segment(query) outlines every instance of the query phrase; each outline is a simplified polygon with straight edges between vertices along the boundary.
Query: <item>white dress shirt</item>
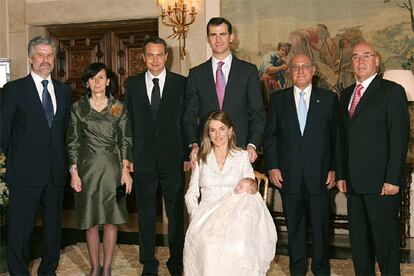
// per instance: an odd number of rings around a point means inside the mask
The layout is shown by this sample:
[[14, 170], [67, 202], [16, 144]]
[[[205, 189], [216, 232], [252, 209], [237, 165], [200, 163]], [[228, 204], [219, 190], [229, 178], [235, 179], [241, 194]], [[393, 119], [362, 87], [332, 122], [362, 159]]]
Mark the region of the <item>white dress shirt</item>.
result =
[[306, 105], [307, 111], [309, 111], [309, 107], [310, 99], [312, 88], [312, 84], [308, 85], [306, 88], [302, 90], [295, 86], [294, 87], [294, 96], [295, 100], [296, 110], [298, 110], [300, 98], [300, 92], [302, 91], [305, 93], [304, 98]]
[[[50, 74], [46, 80], [48, 80], [48, 83], [47, 88], [51, 97], [52, 102], [53, 106], [54, 114], [56, 114], [57, 106], [56, 97], [54, 88], [52, 80]], [[41, 102], [42, 102], [42, 96], [44, 87], [43, 86], [42, 82], [44, 79], [32, 71], [31, 74], [32, 77], [35, 83], [38, 94]]]
[[377, 73], [362, 82], [360, 82], [356, 81], [356, 83], [354, 91], [350, 99], [348, 106], [348, 112], [350, 108], [355, 94], [356, 88], [358, 84], [362, 84], [363, 87], [361, 91], [361, 99], [364, 94], [367, 88], [373, 80], [376, 77]]
[[158, 78], [159, 80], [160, 94], [160, 98], [162, 98], [163, 90], [165, 82], [166, 76], [166, 69], [164, 68], [162, 72], [157, 76], [152, 75], [148, 69], [145, 75], [145, 78], [147, 93], [150, 104], [151, 104], [151, 100], [152, 92], [153, 86], [154, 88], [153, 78]]
[[216, 59], [213, 55], [212, 58], [212, 65], [214, 80], [216, 83], [216, 73], [218, 66], [218, 62], [222, 61], [224, 63], [222, 67], [222, 70], [225, 77], [226, 83], [227, 85], [229, 74], [231, 67], [232, 58], [232, 54], [230, 53], [225, 59], [221, 60]]
[[[254, 179], [254, 172], [249, 160], [247, 151], [243, 150], [239, 150], [229, 153], [226, 159], [222, 170], [219, 169], [213, 149], [208, 155], [206, 159], [206, 163], [200, 162], [200, 164], [196, 163], [196, 167], [192, 172], [188, 190], [185, 196], [185, 200], [188, 212], [193, 216], [196, 212], [206, 204], [212, 201], [220, 200], [223, 196], [232, 191], [241, 179], [246, 177]], [[201, 193], [201, 202], [197, 203]]]

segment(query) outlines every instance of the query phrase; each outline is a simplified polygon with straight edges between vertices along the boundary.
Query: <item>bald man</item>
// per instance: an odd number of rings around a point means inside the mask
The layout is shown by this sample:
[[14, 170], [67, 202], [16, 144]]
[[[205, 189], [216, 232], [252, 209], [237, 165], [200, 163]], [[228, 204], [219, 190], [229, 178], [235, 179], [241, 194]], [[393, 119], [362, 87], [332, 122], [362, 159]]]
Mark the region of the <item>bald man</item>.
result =
[[307, 275], [307, 254], [306, 250], [307, 222], [309, 222], [312, 232], [312, 260], [311, 269], [314, 275], [330, 275], [329, 254], [329, 190], [335, 185], [334, 152], [336, 132], [338, 99], [336, 93], [312, 85], [312, 79], [315, 73], [315, 65], [309, 56], [298, 54], [291, 59], [289, 65], [290, 75], [293, 80], [294, 86], [277, 92], [271, 95], [268, 118], [265, 134], [264, 151], [266, 165], [271, 181], [279, 188], [287, 224], [290, 261], [290, 271], [292, 275]]
[[353, 48], [352, 61], [356, 83], [342, 92], [340, 100], [340, 118], [338, 144], [337, 186], [340, 191], [348, 193], [348, 214], [351, 248], [354, 266], [356, 275], [375, 275], [375, 262], [377, 258], [382, 275], [400, 275], [399, 235], [398, 210], [401, 200], [402, 180], [407, 150], [409, 127], [409, 119], [407, 105], [407, 99], [403, 87], [395, 83], [384, 79], [377, 73], [380, 63], [378, 54], [372, 46], [362, 41]]

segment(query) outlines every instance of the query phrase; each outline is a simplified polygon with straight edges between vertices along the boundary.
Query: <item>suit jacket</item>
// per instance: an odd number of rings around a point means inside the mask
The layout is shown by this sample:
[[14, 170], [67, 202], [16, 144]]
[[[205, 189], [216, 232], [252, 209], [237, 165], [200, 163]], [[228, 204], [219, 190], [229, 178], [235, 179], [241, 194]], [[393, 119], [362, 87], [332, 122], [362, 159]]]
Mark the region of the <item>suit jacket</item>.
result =
[[308, 192], [315, 195], [328, 191], [325, 184], [329, 170], [335, 170], [335, 166], [334, 162], [335, 158], [335, 145], [338, 110], [338, 99], [336, 94], [331, 91], [313, 86], [311, 94], [309, 107], [307, 115], [307, 120], [303, 136], [301, 135], [294, 97], [294, 91], [292, 87], [279, 91], [271, 95], [269, 106], [268, 122], [266, 126], [264, 148], [264, 154], [267, 170], [276, 169], [280, 169], [283, 179], [283, 186], [280, 192], [289, 193], [299, 193], [303, 184]]
[[338, 143], [338, 170], [336, 176], [338, 180], [345, 179], [354, 192], [363, 194], [380, 193], [385, 181], [394, 185], [401, 185], [407, 150], [409, 133], [409, 119], [406, 94], [401, 86], [393, 82], [383, 79], [378, 74], [370, 84], [361, 98], [351, 120], [348, 115], [348, 106], [355, 88], [355, 84], [343, 91], [340, 98], [340, 106], [341, 116]]
[[[226, 159], [222, 170], [219, 169], [213, 149], [206, 157], [206, 163], [201, 162], [197, 164], [195, 168], [192, 172], [188, 190], [185, 196], [185, 200], [188, 212], [193, 216], [201, 208], [210, 202], [219, 200], [224, 197], [227, 193], [231, 192], [242, 178], [250, 178], [254, 179], [254, 172], [251, 164], [250, 164], [247, 151], [241, 150], [230, 152]], [[201, 190], [201, 200], [199, 203], [200, 194]]]
[[57, 104], [57, 108], [51, 129], [49, 128], [41, 101], [32, 76], [28, 75], [26, 77], [7, 83], [2, 94], [1, 109], [1, 146], [7, 158], [7, 182], [9, 185], [32, 186], [40, 186], [45, 185], [50, 178], [55, 185], [63, 186], [66, 182], [67, 172], [67, 154], [65, 140], [65, 133], [67, 129], [72, 90], [66, 85], [56, 80], [53, 81]]
[[[254, 144], [257, 148], [261, 143], [264, 129], [264, 111], [263, 102], [257, 68], [253, 64], [240, 60], [233, 55], [231, 67], [226, 87], [222, 110], [228, 114], [236, 130], [237, 142], [238, 146], [243, 147], [250, 143]], [[195, 142], [199, 142], [205, 122], [209, 114], [219, 110], [219, 106], [212, 67], [212, 59], [209, 60], [190, 70], [187, 85], [186, 92], [185, 105], [186, 109], [184, 119], [187, 145]]]
[[126, 84], [126, 100], [132, 131], [133, 138], [132, 142], [133, 146], [134, 172], [143, 173], [152, 173], [158, 169], [162, 172], [174, 172], [181, 171], [184, 154], [184, 149], [182, 123], [182, 118], [184, 110], [184, 98], [186, 78], [180, 75], [167, 71], [166, 78], [162, 94], [160, 105], [155, 119], [153, 119], [150, 103], [148, 98], [145, 80], [145, 72], [129, 79]]

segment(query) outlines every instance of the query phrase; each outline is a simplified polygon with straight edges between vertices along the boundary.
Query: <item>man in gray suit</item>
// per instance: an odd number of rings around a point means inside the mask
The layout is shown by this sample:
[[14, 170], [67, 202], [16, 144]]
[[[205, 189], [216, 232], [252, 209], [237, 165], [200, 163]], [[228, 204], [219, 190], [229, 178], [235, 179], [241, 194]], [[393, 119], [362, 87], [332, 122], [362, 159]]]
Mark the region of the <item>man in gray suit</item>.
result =
[[260, 86], [258, 71], [255, 65], [241, 60], [234, 56], [230, 50], [230, 44], [234, 38], [231, 23], [224, 18], [216, 17], [209, 20], [207, 27], [207, 40], [212, 50], [213, 56], [207, 61], [191, 69], [189, 73], [186, 90], [184, 124], [187, 142], [192, 147], [191, 158], [193, 164], [199, 148], [198, 143], [206, 119], [211, 112], [221, 110], [227, 113], [235, 127], [238, 147], [246, 147], [250, 161], [254, 162], [257, 157], [256, 148], [261, 144], [265, 123], [263, 101]]

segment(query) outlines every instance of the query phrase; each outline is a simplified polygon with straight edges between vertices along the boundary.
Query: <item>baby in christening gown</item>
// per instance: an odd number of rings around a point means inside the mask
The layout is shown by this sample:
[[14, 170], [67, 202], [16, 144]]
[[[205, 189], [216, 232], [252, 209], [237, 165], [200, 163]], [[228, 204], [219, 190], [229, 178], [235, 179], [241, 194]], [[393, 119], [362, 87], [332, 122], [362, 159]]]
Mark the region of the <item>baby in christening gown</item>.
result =
[[186, 236], [184, 251], [184, 275], [189, 276], [216, 276], [225, 275], [246, 276], [265, 275], [275, 255], [277, 238], [276, 229], [272, 218], [261, 196], [257, 191], [257, 184], [253, 179], [245, 178], [239, 181], [233, 192], [229, 193], [220, 200], [209, 203], [196, 213], [190, 224]]

